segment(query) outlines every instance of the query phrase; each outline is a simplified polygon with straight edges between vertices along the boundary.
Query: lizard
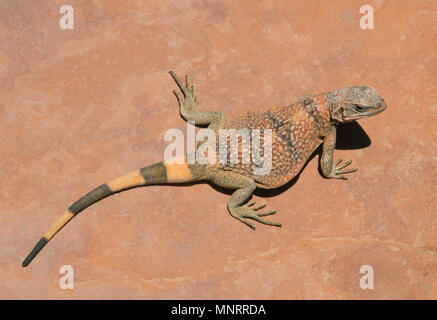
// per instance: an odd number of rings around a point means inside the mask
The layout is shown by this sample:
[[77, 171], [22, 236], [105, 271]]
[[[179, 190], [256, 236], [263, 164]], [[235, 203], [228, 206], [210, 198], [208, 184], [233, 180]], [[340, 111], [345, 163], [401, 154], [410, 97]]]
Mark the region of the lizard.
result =
[[320, 159], [321, 172], [325, 178], [347, 180], [347, 175], [358, 170], [354, 168], [348, 168], [352, 161], [333, 160], [336, 141], [336, 128], [338, 124], [373, 116], [385, 110], [387, 106], [383, 98], [370, 86], [351, 86], [315, 95], [307, 95], [298, 102], [282, 107], [265, 107], [258, 110], [250, 110], [237, 117], [228, 124], [222, 111], [197, 111], [198, 100], [189, 77], [185, 75], [185, 84], [173, 71], [169, 72], [180, 90], [173, 91], [178, 103], [181, 117], [185, 120], [193, 122], [198, 126], [205, 126], [218, 136], [221, 129], [271, 129], [272, 134], [271, 151], [271, 169], [267, 174], [257, 175], [253, 173], [252, 164], [238, 163], [187, 163], [187, 152], [180, 161], [163, 161], [141, 168], [103, 184], [86, 194], [70, 206], [49, 228], [23, 262], [21, 266], [26, 267], [59, 230], [63, 228], [71, 219], [89, 206], [115, 193], [140, 186], [174, 184], [191, 182], [208, 181], [222, 188], [234, 190], [226, 204], [230, 215], [255, 230], [254, 221], [271, 226], [282, 227], [280, 223], [267, 220], [263, 217], [275, 214], [276, 210], [262, 211], [266, 204], [258, 205], [251, 198], [255, 188], [268, 189], [277, 188], [287, 183], [299, 173], [314, 151], [323, 143]]

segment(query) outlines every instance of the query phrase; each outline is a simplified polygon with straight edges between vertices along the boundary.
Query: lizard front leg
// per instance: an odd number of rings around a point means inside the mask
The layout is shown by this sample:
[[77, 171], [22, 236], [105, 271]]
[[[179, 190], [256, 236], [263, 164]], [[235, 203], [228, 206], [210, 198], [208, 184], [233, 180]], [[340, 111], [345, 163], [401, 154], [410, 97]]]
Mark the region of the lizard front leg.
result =
[[336, 127], [332, 126], [330, 130], [326, 134], [323, 138], [323, 150], [320, 161], [321, 168], [323, 175], [327, 178], [331, 178], [348, 180], [345, 174], [354, 172], [359, 170], [355, 168], [342, 170], [350, 165], [353, 161], [348, 161], [342, 164], [342, 159], [337, 160], [335, 164], [333, 164], [333, 154], [335, 149], [336, 139]]
[[254, 230], [257, 228], [246, 219], [251, 219], [264, 224], [272, 226], [281, 227], [280, 223], [265, 220], [260, 217], [271, 215], [277, 212], [274, 210], [264, 212], [258, 211], [266, 206], [265, 204], [255, 206], [255, 201], [252, 201], [245, 203], [251, 196], [256, 187], [254, 180], [248, 177], [229, 171], [221, 171], [219, 172], [215, 172], [210, 174], [209, 180], [221, 187], [232, 189], [237, 189], [231, 196], [227, 205], [228, 210], [233, 217], [239, 220]]

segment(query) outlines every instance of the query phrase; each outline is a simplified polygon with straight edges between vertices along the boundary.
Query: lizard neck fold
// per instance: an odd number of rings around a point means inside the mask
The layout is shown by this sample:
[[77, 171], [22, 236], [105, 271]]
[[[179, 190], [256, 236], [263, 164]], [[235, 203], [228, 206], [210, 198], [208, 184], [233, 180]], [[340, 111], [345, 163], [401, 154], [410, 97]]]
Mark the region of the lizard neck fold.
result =
[[312, 100], [310, 104], [306, 107], [312, 109], [309, 111], [316, 115], [316, 121], [320, 131], [323, 132], [332, 127], [333, 123], [331, 119], [330, 104], [326, 93], [314, 96], [312, 96]]
[[342, 103], [342, 98], [340, 90], [335, 90], [325, 93], [324, 95], [326, 98], [326, 104], [329, 111], [331, 121], [335, 124], [342, 122], [342, 111], [341, 107]]

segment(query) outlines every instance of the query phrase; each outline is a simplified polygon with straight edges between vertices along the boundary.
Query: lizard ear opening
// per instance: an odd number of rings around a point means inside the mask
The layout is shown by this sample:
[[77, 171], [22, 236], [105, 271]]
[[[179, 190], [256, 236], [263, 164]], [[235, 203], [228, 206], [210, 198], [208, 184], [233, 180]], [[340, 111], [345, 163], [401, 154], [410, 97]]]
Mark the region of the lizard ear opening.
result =
[[308, 106], [313, 100], [312, 95], [307, 93], [307, 95], [306, 93], [302, 99], [303, 104], [306, 106]]
[[343, 107], [339, 106], [334, 106], [336, 105], [331, 104], [329, 108], [330, 110], [331, 115], [331, 119], [337, 122], [343, 122], [344, 118], [344, 111]]

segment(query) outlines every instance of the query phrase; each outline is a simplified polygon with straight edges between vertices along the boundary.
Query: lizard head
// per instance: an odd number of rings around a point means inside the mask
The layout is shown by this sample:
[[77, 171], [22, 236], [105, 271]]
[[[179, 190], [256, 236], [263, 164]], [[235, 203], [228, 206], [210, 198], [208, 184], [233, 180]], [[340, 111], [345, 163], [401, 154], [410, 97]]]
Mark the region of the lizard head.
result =
[[368, 86], [351, 86], [339, 90], [333, 91], [328, 94], [328, 104], [331, 116], [334, 121], [341, 122], [349, 122], [375, 115], [382, 112], [386, 109], [386, 104], [383, 98], [379, 96], [375, 89]]

